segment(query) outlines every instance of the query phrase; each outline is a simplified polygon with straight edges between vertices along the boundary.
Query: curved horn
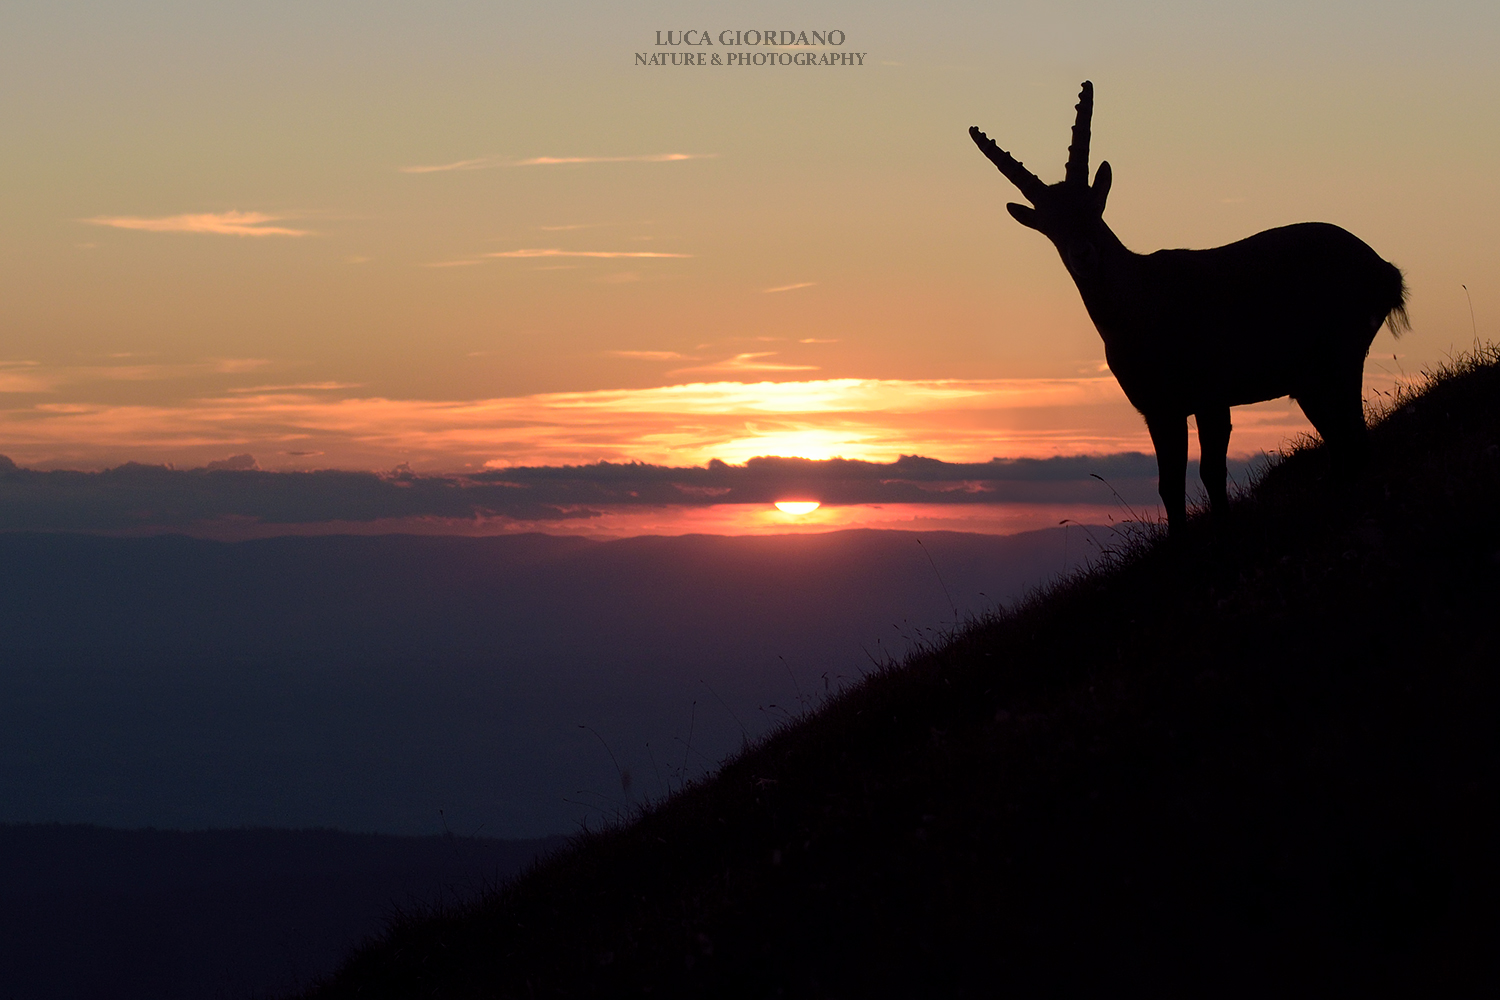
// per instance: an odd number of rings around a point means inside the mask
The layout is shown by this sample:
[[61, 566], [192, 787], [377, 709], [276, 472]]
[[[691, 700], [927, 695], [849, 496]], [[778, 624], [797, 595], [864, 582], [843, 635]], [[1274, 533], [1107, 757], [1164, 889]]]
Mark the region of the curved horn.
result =
[[1001, 148], [983, 132], [976, 127], [971, 127], [969, 131], [971, 138], [988, 159], [1019, 189], [1023, 195], [1035, 204], [1039, 202], [1039, 198], [1045, 196], [1047, 186], [1008, 153]]
[[1093, 107], [1093, 89], [1091, 81], [1084, 81], [1081, 88], [1075, 123], [1072, 129], [1072, 139], [1065, 171], [1065, 180], [1066, 184], [1087, 186], [1088, 182], [1091, 123]]

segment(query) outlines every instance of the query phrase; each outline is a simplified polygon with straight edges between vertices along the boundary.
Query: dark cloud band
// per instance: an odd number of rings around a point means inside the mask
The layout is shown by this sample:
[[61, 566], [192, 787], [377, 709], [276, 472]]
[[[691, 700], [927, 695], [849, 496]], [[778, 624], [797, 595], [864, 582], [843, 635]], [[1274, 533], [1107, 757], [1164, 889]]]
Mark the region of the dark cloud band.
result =
[[[0, 530], [145, 531], [232, 519], [264, 524], [354, 523], [403, 518], [472, 519], [497, 518], [539, 522], [594, 517], [601, 508], [771, 503], [789, 499], [817, 500], [825, 504], [942, 504], [1155, 502], [1155, 462], [1139, 451], [1042, 459], [995, 459], [985, 463], [953, 463], [907, 455], [892, 463], [764, 457], [736, 466], [714, 461], [703, 467], [681, 468], [631, 463], [506, 468], [470, 475], [419, 475], [403, 469], [388, 473], [346, 471], [270, 472], [257, 469], [248, 455], [189, 470], [132, 463], [100, 472], [42, 471], [19, 468], [0, 455]], [[1231, 472], [1242, 479], [1249, 470], [1242, 462]]]

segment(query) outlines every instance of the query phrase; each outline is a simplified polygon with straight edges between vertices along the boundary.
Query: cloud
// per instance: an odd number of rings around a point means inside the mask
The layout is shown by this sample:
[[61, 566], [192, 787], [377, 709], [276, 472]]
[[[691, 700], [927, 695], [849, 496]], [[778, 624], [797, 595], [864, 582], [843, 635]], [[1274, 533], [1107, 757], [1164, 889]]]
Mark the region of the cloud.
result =
[[30, 361], [20, 361], [10, 362], [0, 361], [0, 394], [9, 393], [23, 394], [52, 392], [62, 380], [59, 373], [54, 370], [44, 370], [38, 362]]
[[631, 156], [599, 157], [535, 157], [524, 159], [495, 156], [481, 157], [437, 165], [421, 165], [397, 168], [400, 173], [420, 174], [491, 169], [505, 167], [515, 167], [637, 162], [676, 162], [696, 159], [715, 158], [718, 154], [665, 153]]
[[[266, 359], [246, 359], [224, 358], [188, 363], [125, 364], [115, 365], [46, 366], [35, 362], [0, 362], [0, 393], [40, 393], [57, 391], [61, 386], [106, 382], [140, 382], [195, 378], [211, 375], [247, 374], [272, 363]], [[108, 356], [122, 359], [137, 356], [129, 353], [119, 353]]]
[[243, 373], [257, 370], [271, 364], [270, 359], [252, 358], [228, 358], [224, 359], [218, 359], [209, 363], [213, 371], [220, 373]]
[[519, 166], [586, 164], [626, 162], [677, 162], [695, 159], [714, 158], [719, 154], [696, 154], [669, 153], [635, 156], [613, 157], [538, 157], [517, 161], [510, 165]]
[[697, 373], [771, 372], [780, 371], [817, 371], [820, 366], [789, 364], [759, 360], [775, 356], [778, 352], [748, 352], [739, 354], [715, 364], [672, 370], [669, 375]]
[[[997, 459], [980, 463], [950, 463], [906, 454], [890, 462], [758, 457], [737, 465], [716, 461], [695, 467], [603, 462], [569, 466], [526, 466], [494, 468], [466, 475], [420, 475], [402, 466], [388, 473], [335, 471], [266, 472], [248, 452], [210, 461], [202, 468], [187, 470], [132, 463], [98, 472], [42, 471], [20, 468], [0, 456], [0, 530], [152, 531], [225, 524], [239, 528], [326, 524], [339, 527], [400, 521], [470, 530], [485, 524], [556, 524], [632, 510], [740, 505], [767, 513], [774, 502], [792, 495], [820, 500], [825, 506], [898, 505], [925, 508], [1004, 504], [1093, 506], [1119, 503], [1153, 504], [1155, 493], [1155, 458], [1139, 452], [1032, 459]], [[1235, 463], [1234, 475], [1244, 478], [1247, 464]]]
[[818, 282], [803, 282], [789, 285], [768, 288], [763, 290], [766, 294], [784, 292], [809, 287], [813, 287]]
[[231, 388], [225, 391], [236, 394], [255, 393], [276, 393], [307, 390], [334, 391], [360, 387], [365, 383], [330, 381], [287, 384]]
[[694, 360], [678, 352], [670, 351], [622, 350], [613, 350], [605, 353], [611, 356], [640, 360], [662, 361], [671, 360]]
[[399, 173], [418, 174], [486, 169], [507, 165], [506, 161], [493, 157], [483, 157], [436, 165], [422, 165], [397, 168]]
[[286, 236], [297, 237], [309, 235], [311, 231], [266, 225], [290, 217], [257, 212], [228, 211], [220, 213], [187, 214], [154, 218], [119, 216], [97, 217], [79, 220], [89, 224], [125, 229], [158, 232], [204, 233], [243, 236]]
[[252, 454], [245, 453], [231, 456], [226, 459], [208, 462], [205, 467], [209, 471], [219, 470], [232, 471], [252, 471], [259, 470], [259, 466]]
[[399, 166], [395, 169], [402, 174], [443, 174], [461, 169], [488, 169], [494, 166], [504, 166], [508, 163], [496, 156], [480, 156], [470, 160], [456, 160], [452, 163], [439, 163], [429, 166]]
[[202, 362], [173, 364], [145, 364], [102, 366], [82, 366], [60, 370], [67, 381], [76, 382], [99, 381], [161, 381], [197, 377], [210, 374], [229, 375], [254, 372], [272, 363], [267, 359], [216, 359]]
[[573, 251], [558, 249], [516, 249], [518, 250], [486, 253], [483, 257], [496, 258], [536, 258], [559, 257], [603, 258], [689, 258], [695, 255], [677, 253], [630, 251]]
[[[492, 463], [532, 466], [638, 461], [674, 466], [702, 465], [715, 458], [736, 464], [758, 455], [780, 455], [888, 462], [915, 452], [954, 462], [984, 462], [995, 456], [1051, 456], [1151, 450], [1144, 424], [1111, 377], [984, 380], [812, 379], [769, 381], [792, 373], [738, 370], [732, 376], [649, 387], [544, 393], [507, 397], [440, 399], [385, 398], [312, 383], [305, 389], [258, 384], [255, 392], [198, 389], [192, 397], [149, 405], [59, 398], [48, 404], [17, 397], [0, 405], [0, 438], [8, 455], [30, 467], [98, 469], [129, 461], [191, 465], [247, 451], [265, 457], [293, 450], [322, 452], [325, 468], [385, 469], [404, 460], [421, 470], [458, 472]], [[1235, 409], [1235, 453], [1274, 449], [1311, 429], [1294, 403], [1287, 399]], [[775, 363], [774, 357], [760, 356], [741, 363]]]

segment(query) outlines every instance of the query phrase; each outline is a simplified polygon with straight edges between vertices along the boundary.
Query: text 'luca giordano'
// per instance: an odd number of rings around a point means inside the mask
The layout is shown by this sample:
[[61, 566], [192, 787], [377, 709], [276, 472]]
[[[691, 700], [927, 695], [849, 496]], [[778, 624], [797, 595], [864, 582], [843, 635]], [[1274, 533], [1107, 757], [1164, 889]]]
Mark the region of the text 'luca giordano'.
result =
[[846, 40], [844, 31], [740, 30], [726, 29], [715, 34], [707, 30], [660, 30], [656, 32], [655, 51], [634, 53], [634, 65], [641, 66], [804, 66], [808, 67], [863, 66], [867, 52], [831, 51], [842, 48]]

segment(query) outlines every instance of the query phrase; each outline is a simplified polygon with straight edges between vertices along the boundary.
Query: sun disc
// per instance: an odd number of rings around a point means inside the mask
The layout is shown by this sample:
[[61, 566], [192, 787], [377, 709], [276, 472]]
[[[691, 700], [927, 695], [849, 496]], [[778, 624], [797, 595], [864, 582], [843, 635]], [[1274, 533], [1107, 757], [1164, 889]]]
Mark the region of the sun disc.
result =
[[785, 513], [796, 515], [801, 515], [809, 513], [819, 508], [820, 503], [816, 501], [781, 501], [775, 503], [776, 508]]

